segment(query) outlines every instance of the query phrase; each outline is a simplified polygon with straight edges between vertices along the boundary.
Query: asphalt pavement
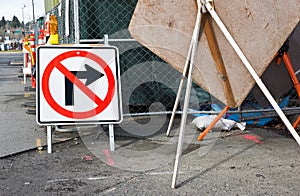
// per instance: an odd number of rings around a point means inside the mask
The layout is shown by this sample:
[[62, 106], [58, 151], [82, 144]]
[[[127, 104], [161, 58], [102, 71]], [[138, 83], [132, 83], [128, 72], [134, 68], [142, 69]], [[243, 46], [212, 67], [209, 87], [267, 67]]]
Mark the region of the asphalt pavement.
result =
[[[0, 54], [0, 116], [1, 120], [0, 161], [0, 195], [296, 195], [300, 194], [300, 148], [286, 129], [282, 126], [258, 128], [254, 127], [247, 127], [245, 131], [236, 129], [229, 132], [212, 131], [200, 142], [196, 139], [200, 132], [191, 122], [193, 116], [189, 116], [183, 146], [183, 152], [180, 162], [176, 189], [171, 189], [171, 182], [177, 145], [180, 116], [176, 118], [174, 127], [171, 131], [171, 137], [166, 137], [165, 132], [169, 118], [168, 116], [157, 116], [130, 118], [126, 118], [119, 126], [115, 126], [115, 141], [116, 149], [112, 153], [109, 149], [109, 139], [107, 126], [76, 127], [78, 132], [54, 132], [53, 154], [47, 154], [45, 128], [37, 125], [34, 115], [27, 112], [33, 106], [24, 106], [29, 102], [35, 102], [35, 91], [24, 91], [25, 86], [22, 82], [23, 78], [19, 77], [22, 64], [15, 63], [21, 60], [21, 54], [13, 54], [12, 56]], [[141, 137], [134, 137], [135, 133], [149, 133]]]
[[[54, 145], [53, 154], [47, 154], [46, 150], [33, 150], [0, 159], [0, 192], [4, 195], [59, 195], [279, 195], [299, 195], [300, 189], [300, 148], [290, 136], [282, 135], [267, 129], [249, 128], [245, 131], [234, 130], [230, 132], [211, 132], [203, 142], [198, 142], [194, 140], [199, 132], [191, 127], [187, 129], [184, 152], [181, 158], [176, 190], [171, 188], [177, 137], [176, 133], [169, 139], [163, 133], [147, 139], [141, 139], [116, 136], [117, 151], [111, 152], [107, 151], [107, 141], [104, 132], [99, 130], [87, 135]], [[194, 139], [186, 143], [192, 134]], [[96, 144], [101, 143], [104, 147]]]

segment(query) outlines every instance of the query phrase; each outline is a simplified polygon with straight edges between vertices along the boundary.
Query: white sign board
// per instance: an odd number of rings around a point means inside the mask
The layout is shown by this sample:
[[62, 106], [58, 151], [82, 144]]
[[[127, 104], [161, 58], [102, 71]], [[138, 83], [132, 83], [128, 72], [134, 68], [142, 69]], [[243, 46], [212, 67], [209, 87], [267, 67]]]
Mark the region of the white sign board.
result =
[[119, 66], [119, 57], [117, 47], [107, 46], [40, 46], [37, 50], [37, 123], [43, 125], [90, 124], [113, 124], [120, 123], [122, 119], [121, 94]]

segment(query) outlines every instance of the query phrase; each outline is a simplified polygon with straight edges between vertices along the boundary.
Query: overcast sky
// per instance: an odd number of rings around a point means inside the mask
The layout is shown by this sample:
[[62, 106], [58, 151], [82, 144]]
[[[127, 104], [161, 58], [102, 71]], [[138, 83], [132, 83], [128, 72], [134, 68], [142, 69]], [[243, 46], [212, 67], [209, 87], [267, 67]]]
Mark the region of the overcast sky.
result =
[[[22, 8], [23, 6], [24, 13], [24, 17], [25, 23], [31, 20], [32, 20], [33, 16], [32, 7], [32, 0], [1, 0], [0, 7], [0, 18], [1, 20], [3, 15], [4, 16], [6, 20], [12, 20], [13, 16], [15, 15], [19, 20], [21, 23], [23, 20], [22, 12]], [[44, 0], [34, 0], [35, 18], [36, 18], [43, 15], [44, 13]]]

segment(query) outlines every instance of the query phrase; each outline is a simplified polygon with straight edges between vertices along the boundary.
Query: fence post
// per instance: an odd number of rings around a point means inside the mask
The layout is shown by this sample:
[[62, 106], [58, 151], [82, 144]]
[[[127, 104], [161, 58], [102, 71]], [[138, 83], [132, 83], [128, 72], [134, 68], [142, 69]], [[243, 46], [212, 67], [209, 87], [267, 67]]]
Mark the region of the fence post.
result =
[[79, 20], [79, 9], [78, 11], [79, 7], [78, 8], [79, 4], [78, 0], [74, 0], [74, 21], [75, 37], [75, 44], [80, 44], [80, 35]]

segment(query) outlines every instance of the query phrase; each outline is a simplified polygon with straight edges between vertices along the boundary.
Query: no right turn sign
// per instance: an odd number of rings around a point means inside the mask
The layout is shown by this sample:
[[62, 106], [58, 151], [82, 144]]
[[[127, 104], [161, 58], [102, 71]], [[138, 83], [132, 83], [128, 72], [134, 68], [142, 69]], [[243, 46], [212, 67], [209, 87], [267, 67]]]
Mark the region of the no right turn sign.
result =
[[120, 123], [122, 119], [120, 84], [119, 64], [118, 57], [118, 49], [110, 46], [96, 47], [78, 46], [74, 47], [66, 46], [43, 46], [38, 48], [37, 53], [37, 104], [38, 108], [37, 119], [37, 123], [45, 125], [68, 124], [89, 124], [93, 123], [104, 124]]

